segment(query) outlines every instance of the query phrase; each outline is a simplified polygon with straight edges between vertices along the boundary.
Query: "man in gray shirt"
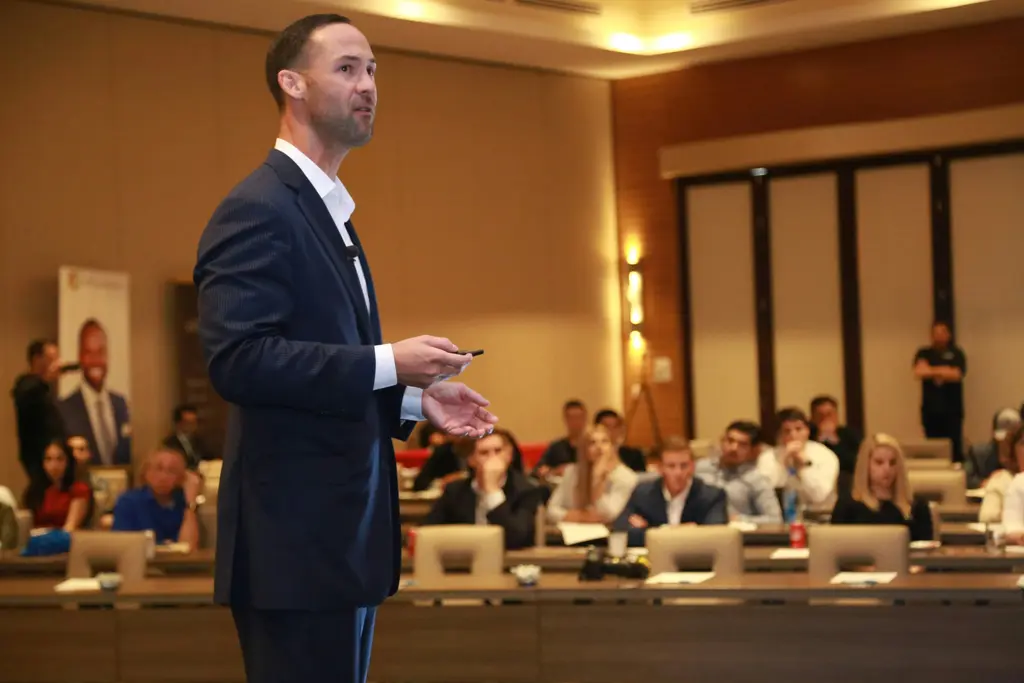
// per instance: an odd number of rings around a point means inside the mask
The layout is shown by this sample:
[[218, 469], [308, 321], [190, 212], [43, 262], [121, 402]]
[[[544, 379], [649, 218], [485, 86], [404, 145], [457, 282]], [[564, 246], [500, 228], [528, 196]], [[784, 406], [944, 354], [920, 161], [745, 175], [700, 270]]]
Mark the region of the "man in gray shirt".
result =
[[730, 519], [759, 523], [782, 523], [782, 516], [779, 502], [770, 481], [757, 470], [756, 460], [760, 431], [759, 426], [751, 422], [737, 421], [728, 426], [717, 451], [697, 461], [695, 474], [708, 484], [724, 489], [727, 494]]

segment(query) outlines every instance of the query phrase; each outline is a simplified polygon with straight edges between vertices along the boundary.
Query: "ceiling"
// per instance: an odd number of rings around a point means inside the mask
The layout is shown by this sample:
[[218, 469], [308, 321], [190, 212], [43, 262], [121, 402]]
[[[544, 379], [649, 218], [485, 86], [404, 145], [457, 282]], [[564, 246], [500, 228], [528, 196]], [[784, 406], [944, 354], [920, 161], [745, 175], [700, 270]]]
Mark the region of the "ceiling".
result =
[[664, 72], [692, 64], [773, 53], [990, 21], [1024, 14], [1024, 0], [83, 0], [81, 4], [272, 31], [305, 14], [326, 11], [340, 12], [352, 18], [376, 46], [474, 60], [511, 64], [612, 79]]

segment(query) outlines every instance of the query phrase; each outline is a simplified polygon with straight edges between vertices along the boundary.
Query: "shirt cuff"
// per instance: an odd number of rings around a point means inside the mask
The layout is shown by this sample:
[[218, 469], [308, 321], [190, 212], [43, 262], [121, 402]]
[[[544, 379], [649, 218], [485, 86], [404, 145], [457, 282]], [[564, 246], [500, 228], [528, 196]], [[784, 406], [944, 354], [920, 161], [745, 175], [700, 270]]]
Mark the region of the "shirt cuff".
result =
[[397, 370], [392, 345], [388, 344], [378, 345], [374, 347], [375, 359], [375, 371], [373, 389], [375, 391], [394, 386], [398, 383], [397, 376]]
[[498, 507], [506, 501], [506, 497], [502, 490], [494, 491], [494, 492], [483, 494], [483, 503], [488, 513]]
[[406, 387], [401, 406], [401, 419], [406, 420], [419, 422], [425, 419], [422, 407], [422, 402], [423, 390], [415, 387]]

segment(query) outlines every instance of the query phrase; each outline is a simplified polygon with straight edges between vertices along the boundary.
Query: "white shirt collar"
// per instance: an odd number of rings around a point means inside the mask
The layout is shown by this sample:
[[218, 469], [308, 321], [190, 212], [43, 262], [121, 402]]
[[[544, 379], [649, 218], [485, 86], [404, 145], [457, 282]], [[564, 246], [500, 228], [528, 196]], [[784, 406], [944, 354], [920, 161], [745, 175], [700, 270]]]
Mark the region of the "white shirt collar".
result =
[[108, 401], [109, 399], [109, 395], [104, 383], [104, 385], [98, 393], [84, 378], [80, 385], [83, 398], [87, 405], [91, 406], [95, 405], [97, 399]]
[[677, 502], [681, 502], [685, 504], [685, 502], [692, 487], [692, 478], [686, 487], [681, 493], [674, 497], [670, 493], [663, 483], [662, 492], [666, 503]]
[[346, 188], [337, 177], [332, 178], [296, 147], [287, 141], [277, 137], [275, 144], [275, 149], [283, 153], [296, 163], [304, 175], [308, 178], [320, 197], [326, 202], [329, 194], [336, 199], [340, 221], [344, 223], [348, 221], [356, 208], [354, 200]]

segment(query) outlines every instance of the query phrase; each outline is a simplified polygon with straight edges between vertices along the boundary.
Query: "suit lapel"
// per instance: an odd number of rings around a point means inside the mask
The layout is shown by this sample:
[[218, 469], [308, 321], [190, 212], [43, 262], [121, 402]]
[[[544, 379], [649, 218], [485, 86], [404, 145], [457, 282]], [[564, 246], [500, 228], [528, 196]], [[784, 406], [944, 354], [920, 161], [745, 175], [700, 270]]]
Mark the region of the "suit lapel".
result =
[[692, 481], [691, 488], [684, 503], [684, 506], [681, 517], [681, 522], [695, 522], [700, 523], [700, 498], [702, 494], [703, 482], [695, 476]]
[[[323, 200], [298, 166], [284, 154], [276, 150], [272, 150], [266, 161], [278, 174], [284, 183], [296, 191], [300, 209], [313, 228], [314, 233], [339, 275], [355, 313], [361, 339], [369, 343], [373, 341], [369, 316], [353, 261], [345, 254], [345, 244], [334, 221]], [[372, 290], [368, 289], [373, 303]]]
[[[660, 526], [668, 524], [668, 518], [667, 503], [664, 497], [663, 490], [663, 481], [660, 477], [656, 482], [650, 494], [650, 503], [652, 514], [652, 519], [649, 518], [650, 526]], [[656, 511], [657, 515], [653, 514]]]

